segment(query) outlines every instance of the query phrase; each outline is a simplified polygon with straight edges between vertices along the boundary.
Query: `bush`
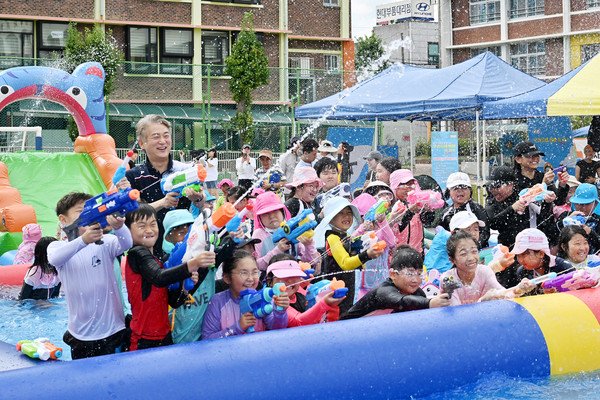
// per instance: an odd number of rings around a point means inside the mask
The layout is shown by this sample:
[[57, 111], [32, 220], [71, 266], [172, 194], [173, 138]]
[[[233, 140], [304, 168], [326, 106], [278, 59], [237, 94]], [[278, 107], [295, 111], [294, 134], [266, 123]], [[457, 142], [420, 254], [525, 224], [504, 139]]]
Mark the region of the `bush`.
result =
[[[431, 141], [418, 141], [415, 146], [415, 151], [416, 157], [431, 157]], [[466, 157], [471, 155], [471, 140], [468, 138], [458, 138], [458, 152], [459, 157]], [[486, 143], [487, 148], [486, 148], [488, 156], [499, 155], [500, 151], [498, 141], [497, 139], [488, 139]], [[474, 150], [477, 144], [473, 143]]]

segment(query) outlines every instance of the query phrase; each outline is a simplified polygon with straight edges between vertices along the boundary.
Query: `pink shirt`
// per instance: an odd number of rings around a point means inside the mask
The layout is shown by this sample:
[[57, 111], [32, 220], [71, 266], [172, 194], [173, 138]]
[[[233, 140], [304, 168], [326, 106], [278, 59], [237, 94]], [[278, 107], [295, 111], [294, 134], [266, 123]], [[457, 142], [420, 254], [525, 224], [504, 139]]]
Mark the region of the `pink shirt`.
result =
[[[483, 265], [478, 265], [476, 270], [474, 279], [470, 285], [466, 285], [454, 291], [450, 301], [451, 305], [469, 304], [476, 302], [491, 289], [505, 290], [505, 288], [499, 284], [494, 273], [489, 266]], [[441, 283], [445, 277], [453, 276], [456, 281], [461, 281], [458, 275], [457, 268], [454, 267], [442, 274], [440, 278]]]

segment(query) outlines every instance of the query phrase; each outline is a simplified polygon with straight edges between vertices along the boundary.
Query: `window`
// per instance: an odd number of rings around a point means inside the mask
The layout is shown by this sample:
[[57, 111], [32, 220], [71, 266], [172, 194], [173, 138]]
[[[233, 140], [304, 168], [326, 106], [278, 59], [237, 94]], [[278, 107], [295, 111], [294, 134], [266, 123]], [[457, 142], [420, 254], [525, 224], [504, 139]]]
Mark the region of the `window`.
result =
[[261, 4], [260, 1], [261, 0], [210, 0], [208, 1], [227, 3], [247, 4]]
[[500, 0], [469, 0], [470, 10], [470, 24], [477, 24], [491, 22], [500, 20]]
[[307, 57], [289, 57], [289, 74], [291, 78], [299, 77], [302, 78], [306, 78], [313, 77], [314, 69], [314, 59]]
[[432, 65], [439, 66], [439, 44], [437, 43], [428, 43], [428, 65]]
[[157, 65], [158, 61], [157, 50], [157, 29], [150, 27], [127, 27], [127, 60], [132, 62], [126, 64], [126, 72], [133, 73], [140, 73], [144, 74], [157, 73]]
[[339, 0], [323, 0], [323, 5], [326, 6], [339, 6]]
[[211, 74], [222, 75], [224, 70], [225, 58], [229, 56], [229, 32], [211, 31], [202, 31], [202, 64], [207, 64], [220, 66], [216, 68], [211, 68]]
[[[33, 65], [33, 23], [29, 21], [0, 20], [0, 57], [13, 57], [16, 59], [0, 59], [0, 69], [5, 69], [20, 66]], [[30, 58], [30, 60], [25, 60], [22, 58]]]
[[473, 48], [470, 50], [471, 56], [471, 58], [484, 53], [488, 51], [492, 52], [495, 55], [499, 57], [503, 57], [502, 56], [501, 46], [490, 46], [488, 47]]
[[587, 8], [589, 8], [600, 7], [600, 0], [586, 0]]
[[191, 75], [192, 71], [193, 43], [193, 31], [190, 29], [171, 29], [163, 28], [161, 31], [161, 64], [171, 64], [169, 65], [160, 65], [161, 73], [166, 74], [180, 74]]
[[325, 70], [326, 70], [333, 73], [338, 73], [340, 70], [339, 56], [337, 55], [324, 55], [324, 60]]
[[67, 35], [68, 23], [42, 22], [38, 22], [38, 58], [50, 58], [52, 52], [61, 52], [65, 49]]
[[520, 70], [531, 75], [541, 75], [545, 74], [545, 43], [543, 40], [538, 42], [534, 42], [515, 44], [510, 46], [511, 58], [511, 65]]
[[592, 58], [597, 54], [600, 52], [600, 44], [596, 43], [594, 44], [590, 44], [582, 45], [581, 48], [581, 62], [582, 64], [586, 62]]
[[510, 5], [510, 17], [515, 18], [531, 16], [544, 14], [545, 10], [545, 0], [511, 0]]

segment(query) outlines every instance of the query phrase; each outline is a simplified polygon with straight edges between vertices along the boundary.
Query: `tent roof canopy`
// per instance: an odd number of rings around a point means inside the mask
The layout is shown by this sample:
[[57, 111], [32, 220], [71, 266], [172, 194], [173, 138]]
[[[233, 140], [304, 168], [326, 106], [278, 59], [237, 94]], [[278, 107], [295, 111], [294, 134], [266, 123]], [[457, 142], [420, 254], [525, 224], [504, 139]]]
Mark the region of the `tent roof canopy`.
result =
[[295, 117], [301, 119], [308, 118], [347, 119], [353, 120], [370, 119], [399, 119], [433, 121], [442, 120], [466, 120], [475, 119], [476, 112], [485, 101], [492, 101], [507, 98], [545, 86], [545, 82], [517, 70], [490, 52], [486, 52], [464, 62], [441, 69], [422, 68], [397, 63], [371, 78], [332, 96], [300, 107], [296, 110]]

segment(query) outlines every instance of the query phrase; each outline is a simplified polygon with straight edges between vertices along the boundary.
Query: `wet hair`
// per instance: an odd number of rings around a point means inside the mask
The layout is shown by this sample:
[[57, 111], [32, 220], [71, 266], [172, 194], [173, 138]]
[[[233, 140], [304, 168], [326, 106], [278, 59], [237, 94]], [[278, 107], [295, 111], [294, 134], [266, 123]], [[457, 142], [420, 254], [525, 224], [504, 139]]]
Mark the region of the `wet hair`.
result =
[[557, 256], [568, 260], [568, 243], [575, 235], [579, 234], [583, 236], [589, 243], [589, 237], [583, 227], [578, 225], [568, 225], [561, 230], [558, 239], [558, 251]]
[[206, 154], [208, 158], [208, 153], [212, 151], [213, 153], [214, 151], [214, 158], [217, 159], [218, 159], [218, 155], [216, 149], [216, 148], [212, 147], [214, 148], [210, 148], [206, 153]]
[[[281, 261], [287, 260], [298, 261], [297, 258], [287, 253], [282, 253], [276, 255], [271, 258], [268, 264], [269, 265], [270, 265], [276, 262]], [[274, 276], [273, 272], [269, 272], [266, 277], [266, 281], [268, 286], [272, 287], [272, 281], [274, 277]]]
[[311, 153], [313, 150], [318, 148], [319, 146], [318, 142], [315, 139], [311, 138], [306, 138], [302, 143], [302, 153]]
[[156, 218], [156, 210], [146, 202], [139, 202], [139, 208], [126, 214], [125, 219], [125, 224], [129, 229], [133, 223], [142, 220], [148, 219], [153, 216]]
[[227, 201], [230, 197], [235, 198], [235, 201], [239, 200], [247, 191], [248, 190], [244, 187], [240, 186], [235, 186], [231, 188], [230, 188], [227, 193]]
[[476, 246], [478, 246], [478, 242], [471, 234], [466, 231], [462, 230], [455, 230], [451, 235], [448, 240], [446, 246], [447, 252], [450, 258], [451, 257], [454, 259], [457, 247], [459, 241], [465, 239], [469, 239], [474, 242]]
[[52, 274], [56, 275], [57, 271], [55, 267], [49, 263], [47, 255], [47, 249], [49, 244], [57, 240], [55, 237], [46, 236], [41, 238], [36, 244], [34, 250], [34, 255], [35, 259], [34, 264], [29, 268], [31, 269], [36, 268], [35, 272], [39, 268], [41, 268], [43, 274]]
[[71, 208], [83, 201], [84, 202], [92, 198], [93, 196], [89, 194], [81, 192], [72, 192], [62, 197], [58, 202], [55, 210], [57, 216], [66, 215]]
[[314, 166], [314, 168], [318, 177], [321, 173], [326, 170], [334, 170], [339, 173], [338, 166], [337, 162], [329, 157], [322, 157]]
[[382, 167], [386, 169], [389, 173], [391, 173], [402, 168], [402, 164], [401, 163], [397, 158], [391, 157], [387, 157], [382, 159], [379, 163]]
[[251, 258], [255, 260], [254, 256], [249, 252], [245, 250], [239, 249], [234, 251], [233, 255], [225, 260], [223, 263], [223, 274], [231, 275], [232, 271], [236, 268], [239, 261], [245, 258]]
[[144, 142], [146, 138], [145, 137], [146, 131], [148, 126], [154, 124], [161, 124], [168, 128], [171, 133], [171, 123], [163, 117], [155, 114], [149, 114], [140, 119], [136, 125], [136, 135], [138, 140], [142, 140]]
[[423, 256], [419, 252], [408, 245], [404, 244], [397, 247], [389, 268], [394, 270], [399, 271], [406, 268], [423, 269]]

